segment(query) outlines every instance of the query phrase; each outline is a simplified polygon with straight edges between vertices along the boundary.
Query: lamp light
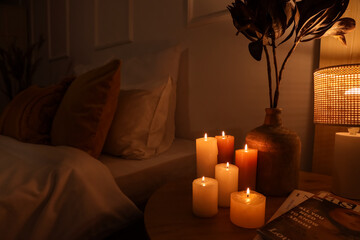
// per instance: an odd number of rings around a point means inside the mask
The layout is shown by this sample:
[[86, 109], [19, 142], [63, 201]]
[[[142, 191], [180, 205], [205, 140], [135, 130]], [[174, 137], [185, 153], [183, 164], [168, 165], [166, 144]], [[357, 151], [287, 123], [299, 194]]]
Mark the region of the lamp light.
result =
[[336, 132], [333, 159], [333, 179], [332, 190], [335, 194], [352, 199], [360, 199], [360, 141], [360, 134], [358, 133], [360, 124], [360, 64], [350, 64], [348, 65], [341, 65], [328, 67], [319, 69], [314, 72], [314, 123], [323, 124], [344, 126], [348, 127], [349, 132]]

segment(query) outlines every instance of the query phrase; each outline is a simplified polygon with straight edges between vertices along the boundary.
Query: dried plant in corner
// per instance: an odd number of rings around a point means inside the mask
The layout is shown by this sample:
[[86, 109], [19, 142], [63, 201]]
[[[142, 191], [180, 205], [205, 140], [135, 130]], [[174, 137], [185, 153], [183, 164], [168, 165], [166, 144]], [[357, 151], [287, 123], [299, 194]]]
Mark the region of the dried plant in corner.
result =
[[[349, 0], [234, 0], [236, 1], [227, 7], [231, 14], [235, 28], [237, 29], [237, 34], [242, 33], [245, 37], [251, 41], [249, 45], [249, 51], [252, 57], [258, 61], [262, 59], [262, 53], [265, 52], [267, 66], [270, 104], [270, 108], [276, 108], [278, 105], [280, 84], [285, 66], [287, 62], [299, 43], [313, 40], [326, 36], [333, 36], [339, 39], [342, 43], [346, 45], [345, 34], [351, 31], [355, 28], [355, 20], [351, 18], [341, 18], [348, 5]], [[281, 44], [293, 38], [293, 44], [281, 65], [278, 65], [276, 50]], [[272, 65], [275, 73], [275, 90], [273, 97], [272, 82]], [[268, 46], [272, 51], [272, 61], [269, 53]]]
[[18, 47], [15, 41], [6, 49], [0, 47], [0, 72], [4, 87], [0, 89], [2, 93], [6, 95], [11, 101], [16, 94], [27, 88], [31, 85], [33, 80], [33, 76], [41, 59], [38, 56], [39, 51], [43, 44], [45, 39], [41, 36], [39, 40], [25, 49], [24, 50]]

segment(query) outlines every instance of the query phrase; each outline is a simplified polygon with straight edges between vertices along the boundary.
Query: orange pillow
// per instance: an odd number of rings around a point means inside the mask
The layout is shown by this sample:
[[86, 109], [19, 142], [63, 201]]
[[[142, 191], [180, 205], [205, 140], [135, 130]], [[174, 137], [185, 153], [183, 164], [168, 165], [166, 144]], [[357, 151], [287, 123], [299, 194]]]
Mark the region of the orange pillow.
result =
[[120, 89], [120, 60], [114, 60], [103, 66], [83, 74], [76, 78], [65, 94], [56, 114], [53, 123], [51, 131], [51, 142], [55, 145], [66, 145], [75, 147], [83, 150], [96, 158], [100, 155], [102, 149], [116, 109], [118, 96]]
[[51, 125], [57, 109], [66, 90], [74, 78], [68, 78], [57, 84], [43, 88], [33, 85], [28, 88], [17, 95], [6, 107], [0, 118], [0, 133], [4, 135], [12, 137], [25, 142], [40, 144], [50, 144], [50, 135]]

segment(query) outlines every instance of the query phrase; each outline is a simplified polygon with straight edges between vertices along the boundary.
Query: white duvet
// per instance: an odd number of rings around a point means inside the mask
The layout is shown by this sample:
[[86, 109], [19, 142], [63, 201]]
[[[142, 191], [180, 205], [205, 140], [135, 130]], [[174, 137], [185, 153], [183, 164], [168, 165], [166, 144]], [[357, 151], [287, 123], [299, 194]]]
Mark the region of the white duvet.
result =
[[23, 143], [8, 137], [0, 135], [0, 239], [32, 239], [36, 240], [47, 239], [67, 239], [100, 239], [113, 231], [119, 230], [141, 217], [141, 213], [138, 209], [119, 189], [106, 166], [83, 151], [74, 148], [62, 146], [58, 147]]

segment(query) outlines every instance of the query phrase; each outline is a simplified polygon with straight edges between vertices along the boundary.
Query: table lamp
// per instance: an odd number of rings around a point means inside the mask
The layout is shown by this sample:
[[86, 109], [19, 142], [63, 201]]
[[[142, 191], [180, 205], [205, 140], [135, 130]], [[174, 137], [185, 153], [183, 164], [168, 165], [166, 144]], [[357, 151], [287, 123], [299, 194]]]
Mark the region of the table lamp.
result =
[[360, 124], [360, 64], [351, 64], [347, 65], [341, 65], [328, 67], [319, 69], [314, 72], [314, 123], [343, 126], [348, 127], [348, 132], [337, 132], [335, 135], [335, 141], [333, 159], [333, 176], [332, 191], [337, 195], [352, 199], [360, 199], [360, 134], [358, 133]]

